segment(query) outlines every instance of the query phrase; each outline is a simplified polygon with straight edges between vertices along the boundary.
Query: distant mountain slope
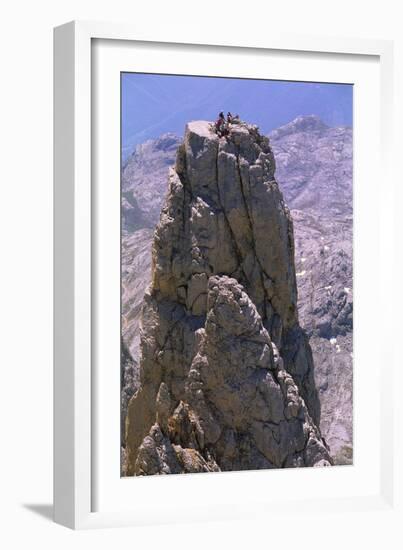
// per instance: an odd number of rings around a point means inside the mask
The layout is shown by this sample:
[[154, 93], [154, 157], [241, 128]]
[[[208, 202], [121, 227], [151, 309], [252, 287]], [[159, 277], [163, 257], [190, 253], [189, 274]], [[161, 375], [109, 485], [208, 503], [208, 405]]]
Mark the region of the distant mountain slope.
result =
[[[270, 140], [276, 161], [276, 178], [293, 215], [295, 239], [295, 255], [298, 289], [298, 311], [301, 324], [309, 334], [315, 362], [315, 379], [322, 405], [321, 428], [338, 463], [350, 463], [352, 455], [352, 257], [352, 128], [329, 128], [316, 116], [303, 116], [272, 132]], [[158, 220], [162, 203], [167, 190], [168, 167], [175, 163], [176, 149], [182, 139], [172, 134], [165, 134], [158, 139], [139, 145], [128, 159], [122, 173], [123, 206], [122, 269], [123, 301], [123, 338], [135, 361], [138, 357], [139, 314], [145, 288], [149, 281], [153, 229]]]
[[167, 133], [156, 140], [151, 140], [137, 146], [125, 164], [122, 171], [123, 219], [123, 225], [124, 229], [132, 230], [144, 227], [154, 227], [158, 221], [162, 203], [167, 187], [167, 177], [168, 167], [174, 163], [177, 148], [181, 141], [177, 135]]
[[281, 183], [289, 207], [316, 213], [321, 217], [326, 216], [352, 216], [352, 128], [331, 128], [325, 125], [319, 118], [312, 115], [308, 117], [299, 117], [292, 122], [274, 131], [270, 135], [271, 141], [277, 164], [276, 177]]

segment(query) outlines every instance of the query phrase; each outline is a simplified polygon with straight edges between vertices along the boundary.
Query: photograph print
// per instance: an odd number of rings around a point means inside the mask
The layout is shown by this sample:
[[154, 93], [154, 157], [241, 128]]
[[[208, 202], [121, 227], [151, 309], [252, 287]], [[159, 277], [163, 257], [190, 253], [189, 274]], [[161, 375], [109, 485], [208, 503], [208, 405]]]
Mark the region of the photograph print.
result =
[[332, 467], [353, 464], [353, 148], [352, 143], [353, 85], [341, 84], [136, 73], [121, 73], [121, 477], [307, 467]]

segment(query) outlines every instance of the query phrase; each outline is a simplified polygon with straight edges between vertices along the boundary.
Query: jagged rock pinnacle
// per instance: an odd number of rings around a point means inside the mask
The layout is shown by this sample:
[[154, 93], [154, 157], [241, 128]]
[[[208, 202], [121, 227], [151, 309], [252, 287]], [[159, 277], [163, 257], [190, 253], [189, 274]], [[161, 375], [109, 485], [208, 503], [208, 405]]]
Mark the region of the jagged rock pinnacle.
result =
[[196, 121], [187, 125], [183, 144], [178, 149], [175, 167], [170, 170], [168, 193], [154, 237], [152, 256], [152, 281], [146, 293], [143, 309], [140, 363], [140, 388], [130, 401], [126, 423], [127, 475], [265, 468], [330, 464], [330, 458], [317, 426], [320, 414], [319, 402], [314, 382], [312, 356], [308, 341], [298, 322], [292, 219], [274, 177], [275, 163], [268, 137], [260, 135], [257, 127], [243, 123], [232, 125], [229, 137], [219, 138], [208, 121]]

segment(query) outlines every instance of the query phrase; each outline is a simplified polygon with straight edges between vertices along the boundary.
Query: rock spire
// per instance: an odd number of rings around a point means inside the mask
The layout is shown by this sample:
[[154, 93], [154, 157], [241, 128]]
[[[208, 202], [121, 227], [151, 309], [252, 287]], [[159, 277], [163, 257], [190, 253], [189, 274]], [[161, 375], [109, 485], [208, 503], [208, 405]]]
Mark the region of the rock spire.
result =
[[136, 475], [326, 465], [331, 463], [326, 445], [319, 432], [320, 406], [314, 382], [312, 355], [308, 340], [298, 323], [293, 227], [290, 214], [274, 177], [275, 162], [268, 138], [260, 134], [257, 127], [243, 123], [232, 125], [229, 138], [219, 138], [205, 120], [187, 124], [183, 145], [178, 148], [175, 167], [170, 169], [168, 193], [154, 237], [152, 256], [152, 279], [144, 298], [140, 359], [140, 387], [129, 403], [126, 421], [126, 475]]

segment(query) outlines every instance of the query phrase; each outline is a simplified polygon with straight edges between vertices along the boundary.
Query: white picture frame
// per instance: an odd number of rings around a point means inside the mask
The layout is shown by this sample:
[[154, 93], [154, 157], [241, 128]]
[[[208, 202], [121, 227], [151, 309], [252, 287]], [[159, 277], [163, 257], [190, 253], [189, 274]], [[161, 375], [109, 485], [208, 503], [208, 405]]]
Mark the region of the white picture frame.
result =
[[[99, 432], [102, 428], [98, 403], [106, 388], [97, 382], [96, 348], [94, 316], [105, 316], [105, 310], [98, 306], [99, 292], [94, 280], [98, 260], [96, 256], [97, 213], [108, 207], [108, 196], [98, 199], [93, 176], [100, 171], [93, 158], [95, 145], [99, 136], [93, 134], [97, 112], [94, 97], [96, 81], [94, 45], [99, 41], [113, 41], [117, 46], [139, 45], [165, 49], [174, 44], [177, 50], [193, 48], [199, 52], [208, 49], [210, 55], [235, 50], [244, 57], [276, 52], [284, 56], [314, 56], [319, 53], [327, 57], [327, 63], [355, 55], [376, 62], [380, 87], [372, 101], [380, 100], [378, 126], [373, 126], [380, 139], [373, 146], [372, 161], [377, 170], [382, 164], [385, 181], [382, 199], [378, 204], [375, 192], [368, 209], [376, 207], [378, 218], [371, 235], [380, 242], [376, 253], [385, 266], [394, 264], [390, 209], [394, 194], [391, 166], [393, 103], [393, 44], [386, 41], [274, 34], [258, 38], [252, 43], [238, 35], [235, 44], [226, 42], [211, 29], [200, 37], [169, 34], [169, 28], [164, 36], [153, 36], [130, 25], [86, 22], [72, 22], [55, 29], [54, 41], [55, 187], [55, 297], [54, 444], [54, 505], [55, 521], [72, 528], [82, 528], [149, 524], [182, 521], [244, 517], [276, 512], [277, 497], [257, 493], [257, 488], [267, 481], [262, 471], [234, 474], [240, 497], [236, 502], [228, 484], [228, 475], [183, 476], [183, 481], [176, 476], [134, 480], [138, 483], [130, 504], [131, 489], [126, 485], [120, 494], [109, 486], [108, 506], [98, 509], [98, 485], [110, 470], [108, 461], [98, 462], [97, 453], [104, 453], [113, 436], [99, 444]], [[337, 471], [332, 480], [317, 470], [304, 472], [305, 484], [312, 483], [313, 474], [322, 488], [305, 495], [304, 507], [313, 513], [324, 505], [330, 510], [392, 510], [394, 499], [394, 447], [392, 418], [396, 412], [389, 388], [384, 383], [371, 389], [379, 400], [379, 417], [374, 425], [379, 431], [376, 441], [376, 483], [367, 490], [361, 489], [369, 478], [361, 477], [361, 485], [353, 486], [360, 465], [347, 468], [344, 483], [352, 486], [351, 492], [344, 492]], [[388, 308], [393, 300], [393, 270], [379, 269], [379, 294], [375, 296], [375, 309]], [[381, 358], [388, 363], [390, 385], [395, 358], [392, 348], [382, 351], [380, 343], [373, 342], [373, 353], [366, 358], [379, 370]], [[197, 506], [189, 504], [189, 496], [195, 491], [217, 491], [214, 504], [201, 500]], [[282, 499], [290, 514], [297, 513], [304, 493]], [[174, 493], [188, 495], [184, 506], [179, 500], [166, 500]], [[144, 493], [159, 494], [161, 502], [146, 502]], [[335, 488], [327, 498], [323, 492], [324, 482]], [[227, 491], [229, 499], [224, 508], [220, 495]], [[293, 483], [283, 473], [277, 472], [282, 478], [282, 484]], [[363, 225], [372, 223], [364, 215], [361, 219]], [[168, 60], [159, 60], [159, 64], [168, 68]], [[111, 479], [119, 476], [114, 470]], [[109, 250], [106, 244], [105, 258]]]

